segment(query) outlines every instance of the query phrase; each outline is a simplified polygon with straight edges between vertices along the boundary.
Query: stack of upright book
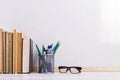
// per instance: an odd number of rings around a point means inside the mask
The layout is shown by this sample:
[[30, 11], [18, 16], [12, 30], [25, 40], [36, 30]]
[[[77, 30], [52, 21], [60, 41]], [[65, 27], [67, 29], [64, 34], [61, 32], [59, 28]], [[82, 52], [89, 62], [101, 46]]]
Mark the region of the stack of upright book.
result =
[[30, 71], [30, 60], [31, 62], [30, 58], [32, 46], [32, 40], [24, 35], [23, 33], [15, 31], [17, 30], [15, 28], [13, 32], [9, 32], [2, 29], [0, 29], [0, 73], [29, 73]]

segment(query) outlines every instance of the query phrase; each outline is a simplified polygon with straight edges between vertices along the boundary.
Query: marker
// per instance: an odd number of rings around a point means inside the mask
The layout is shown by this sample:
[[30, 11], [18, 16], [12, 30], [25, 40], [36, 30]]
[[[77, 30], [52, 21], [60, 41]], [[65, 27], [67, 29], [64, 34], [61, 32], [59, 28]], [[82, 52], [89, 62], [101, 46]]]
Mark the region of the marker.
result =
[[48, 44], [47, 54], [52, 54], [52, 48], [53, 44], [49, 45]]
[[60, 44], [59, 40], [55, 46], [54, 46], [53, 50], [53, 54], [55, 54], [55, 53], [60, 45]]

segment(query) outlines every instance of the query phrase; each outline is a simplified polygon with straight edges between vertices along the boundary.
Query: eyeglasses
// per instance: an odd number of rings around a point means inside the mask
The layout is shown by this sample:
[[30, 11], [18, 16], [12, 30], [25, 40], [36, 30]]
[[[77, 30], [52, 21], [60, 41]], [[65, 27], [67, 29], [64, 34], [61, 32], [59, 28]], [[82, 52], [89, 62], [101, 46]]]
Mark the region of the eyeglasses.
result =
[[70, 71], [70, 72], [74, 74], [81, 73], [82, 67], [73, 66], [69, 67], [65, 66], [59, 66], [58, 68], [60, 73], [66, 73], [69, 69]]

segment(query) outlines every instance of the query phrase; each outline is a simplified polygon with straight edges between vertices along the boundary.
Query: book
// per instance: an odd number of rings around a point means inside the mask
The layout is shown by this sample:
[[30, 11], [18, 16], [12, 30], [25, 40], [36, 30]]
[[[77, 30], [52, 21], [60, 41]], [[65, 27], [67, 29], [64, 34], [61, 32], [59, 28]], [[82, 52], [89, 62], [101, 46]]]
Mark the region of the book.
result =
[[8, 49], [9, 45], [8, 40], [8, 32], [6, 30], [5, 35], [5, 66], [6, 64], [5, 69], [5, 73], [8, 73], [9, 69], [8, 62], [9, 55], [8, 54]]
[[8, 48], [9, 46], [8, 53], [8, 61], [9, 61], [8, 65], [9, 69], [9, 73], [13, 73], [13, 33], [9, 32], [8, 35], [8, 39], [9, 43]]
[[17, 55], [16, 53], [17, 59], [17, 73], [22, 73], [22, 33], [17, 33]]
[[33, 41], [34, 40], [30, 39], [30, 72], [33, 72]]
[[30, 71], [30, 39], [25, 37], [24, 39], [23, 37], [23, 54], [22, 58], [23, 56], [22, 63], [23, 63], [22, 66], [22, 73], [29, 73]]
[[17, 73], [17, 55], [16, 57], [17, 53], [17, 34], [16, 29], [14, 29], [13, 36], [13, 73]]
[[3, 30], [2, 33], [2, 48], [3, 52], [2, 50], [3, 57], [2, 55], [3, 59], [2, 57], [3, 61], [2, 59], [3, 63], [2, 66], [3, 64], [3, 73], [6, 73], [6, 54], [5, 50], [6, 52], [5, 47], [5, 30]]
[[2, 51], [3, 53], [2, 42], [2, 29], [0, 29], [0, 73], [3, 73], [3, 54]]

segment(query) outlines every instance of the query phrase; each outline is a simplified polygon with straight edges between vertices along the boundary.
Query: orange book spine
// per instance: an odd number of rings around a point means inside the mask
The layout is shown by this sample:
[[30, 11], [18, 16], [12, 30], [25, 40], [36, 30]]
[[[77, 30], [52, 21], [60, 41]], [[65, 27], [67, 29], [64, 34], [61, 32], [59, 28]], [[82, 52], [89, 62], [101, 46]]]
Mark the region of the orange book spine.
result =
[[6, 52], [5, 47], [5, 31], [3, 31], [2, 34], [2, 48], [3, 52], [2, 50], [3, 57], [2, 55], [3, 59], [3, 61], [2, 59], [3, 63], [2, 66], [3, 64], [3, 73], [6, 73], [6, 54], [5, 50]]
[[3, 51], [2, 44], [2, 29], [0, 29], [0, 73], [3, 73], [3, 56], [2, 49]]
[[17, 70], [17, 61], [16, 57], [17, 51], [17, 36], [16, 29], [14, 29], [13, 36], [13, 73], [18, 73], [16, 72]]
[[17, 39], [17, 44], [18, 42], [17, 49], [18, 49], [17, 52], [17, 73], [22, 73], [22, 33], [16, 33], [18, 34]]

